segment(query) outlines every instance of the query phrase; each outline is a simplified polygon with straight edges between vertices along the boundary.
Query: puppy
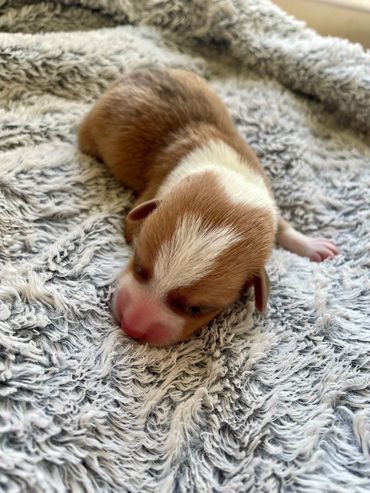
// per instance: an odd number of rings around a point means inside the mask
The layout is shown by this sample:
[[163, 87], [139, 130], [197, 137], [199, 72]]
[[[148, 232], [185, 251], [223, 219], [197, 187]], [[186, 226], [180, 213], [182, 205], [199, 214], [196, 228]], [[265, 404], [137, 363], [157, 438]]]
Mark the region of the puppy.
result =
[[267, 303], [269, 283], [265, 268], [275, 243], [291, 251], [318, 262], [338, 253], [333, 243], [327, 240], [310, 238], [296, 231], [280, 217], [264, 171], [255, 154], [240, 136], [225, 105], [203, 79], [193, 73], [181, 70], [164, 70], [155, 68], [139, 70], [126, 75], [114, 83], [99, 99], [81, 123], [78, 134], [78, 140], [81, 151], [104, 162], [118, 180], [136, 193], [136, 200], [125, 221], [125, 238], [133, 247], [133, 256], [120, 278], [114, 301], [115, 314], [125, 332], [134, 339], [154, 345], [169, 345], [188, 338], [238, 298], [245, 289], [253, 285], [257, 310], [264, 312]]

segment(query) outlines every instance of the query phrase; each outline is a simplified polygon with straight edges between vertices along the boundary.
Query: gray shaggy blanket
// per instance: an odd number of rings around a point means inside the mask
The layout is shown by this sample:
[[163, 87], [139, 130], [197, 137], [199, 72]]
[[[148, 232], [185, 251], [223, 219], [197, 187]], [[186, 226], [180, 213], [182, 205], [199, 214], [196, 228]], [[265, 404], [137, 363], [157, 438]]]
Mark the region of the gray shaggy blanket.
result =
[[[1, 1], [0, 6], [0, 379], [0, 491], [8, 493], [157, 492], [370, 492], [370, 254], [370, 151], [366, 143], [370, 127], [370, 54], [342, 40], [321, 38], [265, 0], [125, 0]], [[92, 103], [113, 79], [131, 68], [153, 64], [191, 69], [206, 77], [228, 105], [241, 132], [259, 155], [270, 177], [282, 214], [302, 231], [335, 239], [342, 253], [335, 260], [316, 264], [277, 248], [267, 266], [273, 287], [266, 317], [253, 314], [252, 298], [242, 299], [193, 339], [175, 347], [159, 349], [141, 346], [124, 336], [112, 318], [109, 305], [117, 275], [130, 254], [122, 235], [122, 220], [133, 197], [110, 177], [105, 167], [76, 150], [76, 127]]]

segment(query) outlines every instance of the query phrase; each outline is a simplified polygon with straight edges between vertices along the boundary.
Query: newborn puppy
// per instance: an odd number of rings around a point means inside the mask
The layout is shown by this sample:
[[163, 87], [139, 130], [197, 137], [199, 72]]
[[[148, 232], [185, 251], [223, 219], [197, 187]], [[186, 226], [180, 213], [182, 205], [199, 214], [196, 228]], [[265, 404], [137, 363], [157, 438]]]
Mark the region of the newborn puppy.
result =
[[275, 242], [291, 251], [319, 262], [338, 253], [331, 241], [306, 237], [292, 228], [280, 217], [265, 174], [255, 154], [240, 136], [225, 105], [202, 78], [190, 72], [179, 70], [143, 69], [128, 74], [117, 81], [103, 94], [82, 122], [77, 135], [81, 151], [104, 162], [119, 181], [136, 193], [136, 201], [125, 222], [125, 238], [133, 247], [133, 257], [122, 273], [114, 301], [115, 314], [125, 332], [134, 339], [156, 345], [172, 344], [187, 338], [236, 300], [247, 287], [254, 286], [256, 310], [264, 311], [267, 303], [269, 283], [265, 268]]

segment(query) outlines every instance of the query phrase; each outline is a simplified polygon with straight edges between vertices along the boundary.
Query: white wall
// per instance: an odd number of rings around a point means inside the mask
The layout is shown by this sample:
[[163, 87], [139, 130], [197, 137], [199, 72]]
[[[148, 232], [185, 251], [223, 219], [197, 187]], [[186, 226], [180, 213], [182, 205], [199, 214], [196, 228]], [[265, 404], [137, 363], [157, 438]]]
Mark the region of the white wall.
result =
[[323, 35], [328, 35], [346, 38], [354, 42], [359, 42], [366, 48], [370, 49], [370, 0], [274, 0], [274, 2], [286, 11], [297, 18], [306, 22], [309, 27], [313, 28]]

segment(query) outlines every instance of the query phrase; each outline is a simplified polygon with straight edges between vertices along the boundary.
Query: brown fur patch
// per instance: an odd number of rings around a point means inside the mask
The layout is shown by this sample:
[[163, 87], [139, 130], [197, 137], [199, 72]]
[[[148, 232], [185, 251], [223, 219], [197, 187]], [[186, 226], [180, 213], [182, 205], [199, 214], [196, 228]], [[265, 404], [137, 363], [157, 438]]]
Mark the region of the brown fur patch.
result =
[[239, 297], [246, 283], [251, 282], [264, 266], [272, 250], [274, 239], [272, 219], [269, 211], [249, 207], [245, 205], [232, 205], [224, 190], [220, 187], [212, 172], [207, 172], [200, 175], [189, 178], [164, 199], [162, 203], [144, 223], [136, 245], [136, 253], [147, 270], [153, 272], [156, 259], [159, 251], [164, 242], [169, 241], [176, 229], [180, 217], [188, 216], [201, 217], [205, 226], [215, 228], [230, 226], [240, 234], [241, 241], [230, 246], [215, 260], [213, 269], [199, 281], [189, 286], [180, 287], [168, 294], [182, 299], [186, 305], [203, 305], [215, 308], [211, 316], [191, 318], [186, 316], [186, 332], [191, 327], [198, 328]]
[[145, 201], [153, 198], [159, 186], [167, 175], [186, 154], [213, 138], [219, 138], [232, 147], [243, 156], [248, 164], [256, 169], [263, 175], [263, 171], [254, 153], [238, 134], [227, 109], [216, 93], [210, 89], [205, 80], [190, 72], [182, 70], [167, 70], [154, 69], [135, 71], [119, 79], [104, 93], [81, 123], [78, 134], [79, 145], [82, 151], [104, 161], [118, 180], [128, 187], [139, 193], [145, 192]]

